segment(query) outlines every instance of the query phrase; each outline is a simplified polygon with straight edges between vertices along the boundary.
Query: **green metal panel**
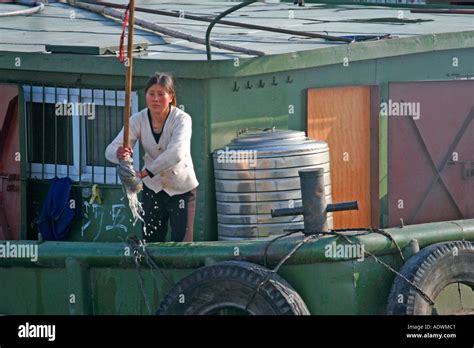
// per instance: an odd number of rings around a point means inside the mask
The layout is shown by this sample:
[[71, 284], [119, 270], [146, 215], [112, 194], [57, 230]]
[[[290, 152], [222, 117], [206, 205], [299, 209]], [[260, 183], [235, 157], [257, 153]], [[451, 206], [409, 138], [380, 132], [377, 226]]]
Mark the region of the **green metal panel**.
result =
[[90, 285], [90, 277], [89, 270], [86, 264], [80, 262], [76, 259], [68, 256], [65, 261], [65, 268], [67, 275], [67, 285], [66, 300], [68, 304], [68, 313], [71, 315], [83, 315], [92, 313], [91, 299], [93, 296]]
[[[364, 315], [368, 314], [385, 315], [386, 301], [394, 276], [381, 265], [372, 259], [365, 259], [362, 263], [356, 260], [333, 263], [327, 263], [323, 262], [312, 264], [282, 267], [281, 274], [295, 289], [304, 299], [311, 313], [317, 315], [348, 315], [353, 314]], [[397, 269], [402, 265], [398, 256], [388, 255], [381, 257], [381, 260], [393, 266]]]
[[[93, 314], [100, 315], [111, 315], [124, 314], [131, 315], [148, 314], [148, 310], [140, 287], [136, 270], [132, 269], [118, 268], [98, 268], [91, 268], [91, 288], [94, 294], [93, 303]], [[157, 274], [153, 275], [149, 269], [143, 268], [141, 274], [143, 278], [144, 290], [152, 308], [152, 314], [154, 314], [158, 308], [160, 302], [172, 288]], [[183, 270], [167, 269], [166, 274], [173, 283], [192, 272], [192, 270]]]
[[[132, 257], [123, 243], [59, 242], [44, 242], [38, 244], [38, 262], [32, 262], [28, 259], [12, 258], [0, 258], [0, 276], [4, 285], [0, 289], [0, 313], [13, 314], [82, 314], [90, 311], [94, 314], [147, 314]], [[395, 275], [368, 257], [360, 261], [348, 258], [334, 259], [326, 257], [326, 245], [333, 243], [344, 243], [343, 238], [329, 237], [309, 242], [301, 247], [281, 268], [280, 273], [301, 295], [312, 314], [384, 314], [388, 293]], [[149, 245], [148, 249], [162, 271], [175, 283], [194, 269], [220, 261], [235, 259], [264, 264], [263, 253], [268, 241], [243, 242], [158, 243]], [[412, 239], [417, 239], [421, 248], [437, 242], [457, 240], [474, 240], [474, 219], [434, 223], [387, 229], [401, 247], [406, 247]], [[365, 251], [372, 253], [396, 269], [400, 268], [401, 260], [394, 244], [380, 233], [353, 237], [354, 242], [359, 242], [365, 247]], [[170, 287], [157, 271], [153, 276], [143, 259], [141, 270], [144, 280], [144, 288], [154, 312]], [[268, 250], [267, 267], [272, 268], [291, 251], [297, 240], [278, 240]], [[74, 304], [70, 303], [71, 294], [77, 295]], [[234, 254], [235, 246], [240, 249], [239, 257]], [[5, 301], [13, 296], [13, 300]]]
[[45, 314], [59, 315], [68, 313], [68, 306], [66, 273], [64, 269], [51, 269], [31, 267], [24, 267], [6, 268], [0, 267], [0, 279], [3, 280], [1, 290], [0, 313], [4, 314], [13, 313], [20, 315]]

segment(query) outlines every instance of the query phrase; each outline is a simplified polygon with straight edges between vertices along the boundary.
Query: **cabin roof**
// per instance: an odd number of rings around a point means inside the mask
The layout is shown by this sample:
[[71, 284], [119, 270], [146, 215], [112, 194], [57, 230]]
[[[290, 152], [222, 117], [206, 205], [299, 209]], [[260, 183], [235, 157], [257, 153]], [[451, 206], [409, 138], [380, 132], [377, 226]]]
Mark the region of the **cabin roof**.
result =
[[[225, 20], [338, 36], [361, 35], [380, 35], [389, 34], [395, 40], [423, 35], [434, 35], [444, 33], [470, 32], [471, 39], [474, 25], [474, 16], [467, 14], [437, 14], [411, 13], [410, 9], [377, 6], [308, 4], [304, 7], [299, 7], [289, 3], [265, 3], [257, 2], [226, 16]], [[120, 22], [64, 3], [52, 3], [46, 5], [42, 12], [29, 16], [3, 17], [0, 21], [0, 51], [39, 53], [49, 54], [47, 47], [54, 46], [73, 47], [87, 54], [98, 54], [86, 48], [118, 47], [122, 28]], [[292, 35], [222, 25], [218, 24], [213, 29], [211, 39], [219, 42], [254, 50], [262, 51], [267, 55], [280, 54], [331, 47], [363, 45], [368, 43], [344, 43], [327, 41], [323, 39], [300, 37]], [[138, 43], [145, 43], [149, 46], [140, 58], [156, 60], [182, 60], [201, 61], [206, 60], [206, 50], [204, 45], [199, 44], [142, 29], [137, 26], [134, 41]], [[213, 17], [236, 4], [227, 2], [179, 1], [137, 0], [136, 6], [169, 11], [183, 11], [195, 15]], [[136, 17], [182, 32], [203, 38], [209, 23], [140, 12], [136, 12]], [[232, 59], [236, 57], [253, 57], [245, 54], [219, 49], [212, 47], [213, 60]], [[22, 5], [1, 3], [0, 12], [5, 12], [27, 8]], [[127, 0], [109, 0], [118, 4], [128, 4]], [[111, 55], [114, 53], [102, 50], [100, 55]], [[75, 19], [70, 19], [73, 10]]]

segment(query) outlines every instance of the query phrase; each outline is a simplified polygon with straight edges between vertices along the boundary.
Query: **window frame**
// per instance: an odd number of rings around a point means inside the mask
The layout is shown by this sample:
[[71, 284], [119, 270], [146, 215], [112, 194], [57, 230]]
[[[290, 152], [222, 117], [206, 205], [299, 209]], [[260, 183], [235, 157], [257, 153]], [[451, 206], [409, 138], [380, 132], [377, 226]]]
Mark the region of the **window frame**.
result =
[[[86, 130], [86, 124], [89, 120], [84, 116], [72, 115], [72, 148], [73, 160], [71, 165], [66, 164], [62, 164], [30, 162], [29, 155], [31, 144], [31, 140], [28, 135], [27, 143], [28, 149], [27, 158], [27, 162], [30, 166], [29, 178], [34, 179], [50, 179], [56, 176], [67, 176], [69, 170], [69, 177], [75, 182], [86, 182], [102, 184], [120, 184], [120, 180], [117, 176], [116, 167], [109, 163], [105, 166], [106, 172], [104, 181], [104, 165], [87, 165], [88, 148]], [[25, 118], [39, 116], [28, 115], [29, 109], [28, 102], [37, 103], [54, 104], [63, 102], [74, 103], [93, 103], [97, 106], [106, 106], [125, 107], [125, 91], [119, 90], [84, 88], [72, 88], [30, 85], [23, 85], [23, 89], [25, 108]], [[137, 91], [132, 91], [131, 98], [131, 114], [138, 112], [138, 95]], [[139, 141], [137, 141], [133, 149], [133, 157], [134, 167], [138, 169], [140, 156], [139, 151]], [[97, 95], [102, 95], [102, 98], [96, 98]], [[103, 97], [105, 94], [105, 104]], [[91, 97], [94, 92], [94, 98]]]

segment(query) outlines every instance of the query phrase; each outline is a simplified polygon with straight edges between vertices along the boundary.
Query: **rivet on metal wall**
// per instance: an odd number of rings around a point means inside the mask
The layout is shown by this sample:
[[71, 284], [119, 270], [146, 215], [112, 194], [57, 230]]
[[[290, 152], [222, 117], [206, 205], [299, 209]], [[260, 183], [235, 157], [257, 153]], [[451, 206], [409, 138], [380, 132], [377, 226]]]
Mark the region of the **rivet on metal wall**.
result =
[[233, 92], [238, 92], [240, 88], [240, 87], [237, 86], [237, 82], [235, 80], [234, 83]]
[[247, 81], [246, 88], [247, 89], [252, 89], [253, 87], [253, 85], [249, 82], [251, 81]]
[[276, 79], [274, 75], [273, 77], [272, 84], [273, 86], [277, 86], [278, 84], [278, 82], [276, 82]]
[[257, 86], [259, 87], [257, 88], [263, 88], [265, 86], [265, 82], [264, 84], [263, 80], [259, 80], [259, 82]]

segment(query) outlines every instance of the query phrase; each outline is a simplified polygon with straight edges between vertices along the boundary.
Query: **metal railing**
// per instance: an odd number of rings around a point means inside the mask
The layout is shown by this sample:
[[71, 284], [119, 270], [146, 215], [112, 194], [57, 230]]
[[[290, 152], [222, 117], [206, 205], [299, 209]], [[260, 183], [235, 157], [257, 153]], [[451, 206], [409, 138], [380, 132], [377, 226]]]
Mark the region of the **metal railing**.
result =
[[[27, 167], [27, 177], [33, 179], [46, 180], [57, 176], [62, 177], [67, 176], [79, 184], [120, 184], [115, 165], [107, 161], [104, 154], [107, 146], [117, 135], [122, 128], [125, 93], [121, 90], [95, 89], [41, 86], [28, 84], [23, 86], [23, 90], [25, 103], [24, 114], [26, 129]], [[132, 95], [132, 114], [138, 111], [138, 99], [135, 91]], [[134, 151], [134, 163], [139, 163], [139, 147], [137, 142]]]

